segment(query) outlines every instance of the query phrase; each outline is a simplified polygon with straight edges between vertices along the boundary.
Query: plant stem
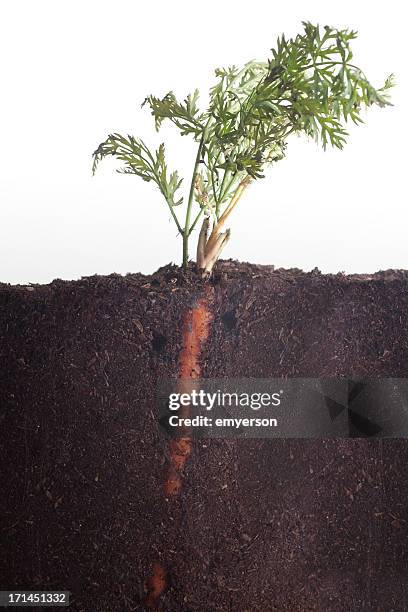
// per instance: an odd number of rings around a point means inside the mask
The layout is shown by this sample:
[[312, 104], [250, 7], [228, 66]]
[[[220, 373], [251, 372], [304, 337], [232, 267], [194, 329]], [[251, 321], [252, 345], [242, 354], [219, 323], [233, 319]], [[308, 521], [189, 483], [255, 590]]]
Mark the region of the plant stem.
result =
[[227, 176], [227, 175], [229, 171], [227, 168], [224, 172], [224, 173], [220, 188], [219, 189], [219, 194], [218, 201], [216, 209], [217, 219], [219, 215], [219, 209], [223, 199], [223, 191]]
[[173, 209], [173, 208], [167, 199], [168, 198], [165, 198], [167, 203], [170, 210], [170, 212], [174, 220], [178, 230], [182, 235], [183, 233], [183, 231], [176, 215]]
[[217, 224], [214, 226], [206, 245], [206, 251], [211, 251], [220, 235], [221, 229], [224, 225], [227, 219], [238, 202], [245, 190], [251, 182], [251, 178], [248, 174], [240, 183], [228, 205], [221, 216], [218, 220]]
[[185, 272], [187, 270], [188, 260], [188, 241], [189, 237], [183, 231], [183, 249], [182, 256], [183, 268]]
[[[222, 191], [220, 191], [219, 202], [222, 203], [224, 199], [228, 194], [234, 182], [238, 180], [239, 176], [232, 174], [232, 176], [228, 178], [227, 184], [225, 186], [225, 183]], [[225, 172], [229, 172], [231, 171], [227, 171]], [[224, 177], [226, 176], [225, 174]], [[218, 218], [218, 213], [217, 216]]]
[[204, 211], [202, 210], [204, 209], [200, 209], [200, 210], [196, 216], [196, 217], [193, 222], [190, 228], [189, 235], [190, 236], [195, 227], [197, 223]]
[[205, 139], [207, 132], [206, 127], [203, 131], [200, 142], [198, 148], [194, 167], [191, 182], [189, 195], [186, 214], [185, 223], [183, 233], [183, 257], [182, 261], [183, 265], [183, 269], [186, 270], [188, 263], [188, 243], [190, 232], [190, 220], [194, 194], [195, 182], [196, 177], [199, 164], [201, 159], [202, 149]]

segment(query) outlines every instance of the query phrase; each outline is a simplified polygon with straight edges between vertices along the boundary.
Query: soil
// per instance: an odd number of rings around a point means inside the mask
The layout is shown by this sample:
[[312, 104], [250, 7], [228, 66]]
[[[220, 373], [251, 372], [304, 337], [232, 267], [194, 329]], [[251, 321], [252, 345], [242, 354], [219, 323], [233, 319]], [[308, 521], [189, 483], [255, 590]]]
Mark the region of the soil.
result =
[[[404, 439], [273, 440], [195, 440], [183, 474], [183, 484], [177, 499], [168, 499], [163, 491], [169, 447], [156, 422], [155, 385], [162, 375], [178, 378], [183, 315], [203, 293], [204, 285], [191, 270], [185, 275], [176, 266], [166, 266], [150, 277], [137, 274], [88, 277], [74, 282], [57, 280], [47, 286], [0, 286], [0, 446], [1, 520], [0, 589], [70, 590], [72, 611], [117, 612], [146, 609], [146, 583], [156, 563], [165, 570], [165, 584], [157, 609], [169, 612], [402, 611], [408, 609], [408, 490], [405, 486], [408, 445]], [[408, 377], [408, 272], [388, 271], [369, 276], [328, 275], [221, 261], [212, 280], [213, 294], [210, 332], [201, 354], [201, 370], [204, 377]]]

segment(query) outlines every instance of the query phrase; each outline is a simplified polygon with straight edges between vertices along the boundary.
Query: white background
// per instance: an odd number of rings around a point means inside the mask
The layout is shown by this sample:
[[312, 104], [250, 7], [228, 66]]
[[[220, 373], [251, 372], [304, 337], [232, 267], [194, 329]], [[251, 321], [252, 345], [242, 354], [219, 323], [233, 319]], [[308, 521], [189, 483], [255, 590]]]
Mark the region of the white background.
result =
[[355, 60], [377, 87], [390, 72], [396, 73], [398, 85], [393, 91], [394, 108], [368, 110], [366, 125], [353, 129], [346, 150], [322, 152], [314, 143], [294, 136], [289, 142], [287, 158], [270, 171], [267, 178], [252, 185], [231, 218], [232, 240], [222, 256], [253, 262], [308, 269], [318, 266], [322, 271], [370, 272], [384, 268], [408, 268], [406, 185], [407, 108], [406, 27], [402, 2], [317, 1], [277, 3], [269, 1], [144, 2], [133, 0], [15, 0], [0, 3], [1, 94], [0, 99], [0, 281], [13, 283], [48, 282], [55, 278], [73, 279], [96, 273], [150, 272], [170, 261], [180, 262], [181, 244], [165, 203], [155, 187], [138, 179], [114, 173], [114, 164], [104, 162], [95, 177], [91, 177], [91, 153], [110, 132], [117, 131], [144, 137], [153, 147], [166, 140], [169, 167], [178, 169], [185, 178], [183, 193], [187, 192], [196, 146], [170, 126], [156, 135], [148, 110], [139, 108], [147, 93], [162, 96], [172, 89], [181, 99], [196, 87], [205, 94], [213, 80], [215, 67], [242, 64], [251, 59], [266, 60], [278, 34], [296, 35], [303, 20], [357, 29], [360, 35], [353, 47]]

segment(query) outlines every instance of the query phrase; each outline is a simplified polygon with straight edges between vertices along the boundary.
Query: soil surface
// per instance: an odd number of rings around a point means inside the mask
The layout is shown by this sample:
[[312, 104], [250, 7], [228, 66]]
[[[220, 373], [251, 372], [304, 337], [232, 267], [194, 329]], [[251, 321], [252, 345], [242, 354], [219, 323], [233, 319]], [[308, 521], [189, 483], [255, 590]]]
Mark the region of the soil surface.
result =
[[[70, 590], [71, 610], [87, 612], [118, 612], [145, 609], [146, 581], [158, 561], [167, 571], [167, 587], [161, 597], [159, 609], [167, 612], [368, 611], [388, 612], [408, 610], [408, 489], [405, 485], [408, 448], [406, 440], [378, 439], [302, 440], [196, 440], [185, 468], [182, 491], [175, 501], [167, 499], [162, 491], [169, 445], [158, 427], [155, 401], [156, 383], [163, 375], [177, 378], [183, 313], [202, 295], [203, 284], [192, 271], [184, 276], [176, 266], [167, 266], [151, 276], [135, 275], [85, 278], [71, 283], [59, 280], [45, 286], [0, 286], [0, 517], [0, 589]], [[200, 360], [204, 377], [408, 377], [408, 272], [388, 271], [369, 276], [326, 275], [225, 261], [219, 264], [213, 278], [212, 325]]]

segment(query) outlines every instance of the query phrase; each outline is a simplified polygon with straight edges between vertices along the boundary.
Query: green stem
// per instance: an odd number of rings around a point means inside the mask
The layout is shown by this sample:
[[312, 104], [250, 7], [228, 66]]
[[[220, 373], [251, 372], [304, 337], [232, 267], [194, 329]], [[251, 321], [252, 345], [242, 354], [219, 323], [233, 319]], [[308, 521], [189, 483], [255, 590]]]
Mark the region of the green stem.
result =
[[227, 168], [224, 172], [223, 178], [219, 189], [218, 204], [217, 202], [216, 213], [218, 219], [220, 204], [222, 203], [223, 195], [223, 191], [228, 171], [228, 169]]
[[204, 209], [200, 209], [200, 210], [193, 222], [190, 228], [189, 235], [190, 236], [195, 227], [197, 223], [204, 211], [202, 210]]
[[197, 174], [198, 168], [200, 161], [202, 152], [202, 148], [206, 137], [207, 131], [207, 125], [203, 131], [200, 142], [198, 148], [194, 167], [191, 182], [186, 214], [185, 223], [183, 233], [183, 269], [186, 270], [188, 263], [188, 241], [190, 233], [190, 223], [193, 200], [194, 195], [195, 181]]
[[[183, 235], [183, 230], [175, 213], [172, 205], [168, 201], [166, 193], [160, 188], [162, 194], [165, 199], [168, 206], [171, 214], [179, 232]], [[160, 186], [160, 180], [156, 173], [154, 173], [156, 177], [156, 181], [159, 186]]]
[[188, 240], [189, 236], [184, 233], [183, 234], [183, 255], [182, 253], [183, 267], [184, 271], [188, 270], [187, 269], [188, 261]]
[[226, 186], [223, 191], [224, 192], [220, 192], [220, 193], [219, 199], [220, 205], [225, 197], [226, 197], [232, 186], [235, 181], [239, 180], [239, 176], [237, 175], [232, 175], [229, 179]]
[[212, 188], [213, 192], [213, 196], [216, 207], [216, 210], [218, 210], [218, 200], [215, 185], [214, 177], [214, 173], [212, 169], [210, 171]]
[[167, 200], [166, 201], [168, 205], [172, 216], [176, 224], [178, 230], [182, 235], [183, 231], [176, 215], [172, 207]]

